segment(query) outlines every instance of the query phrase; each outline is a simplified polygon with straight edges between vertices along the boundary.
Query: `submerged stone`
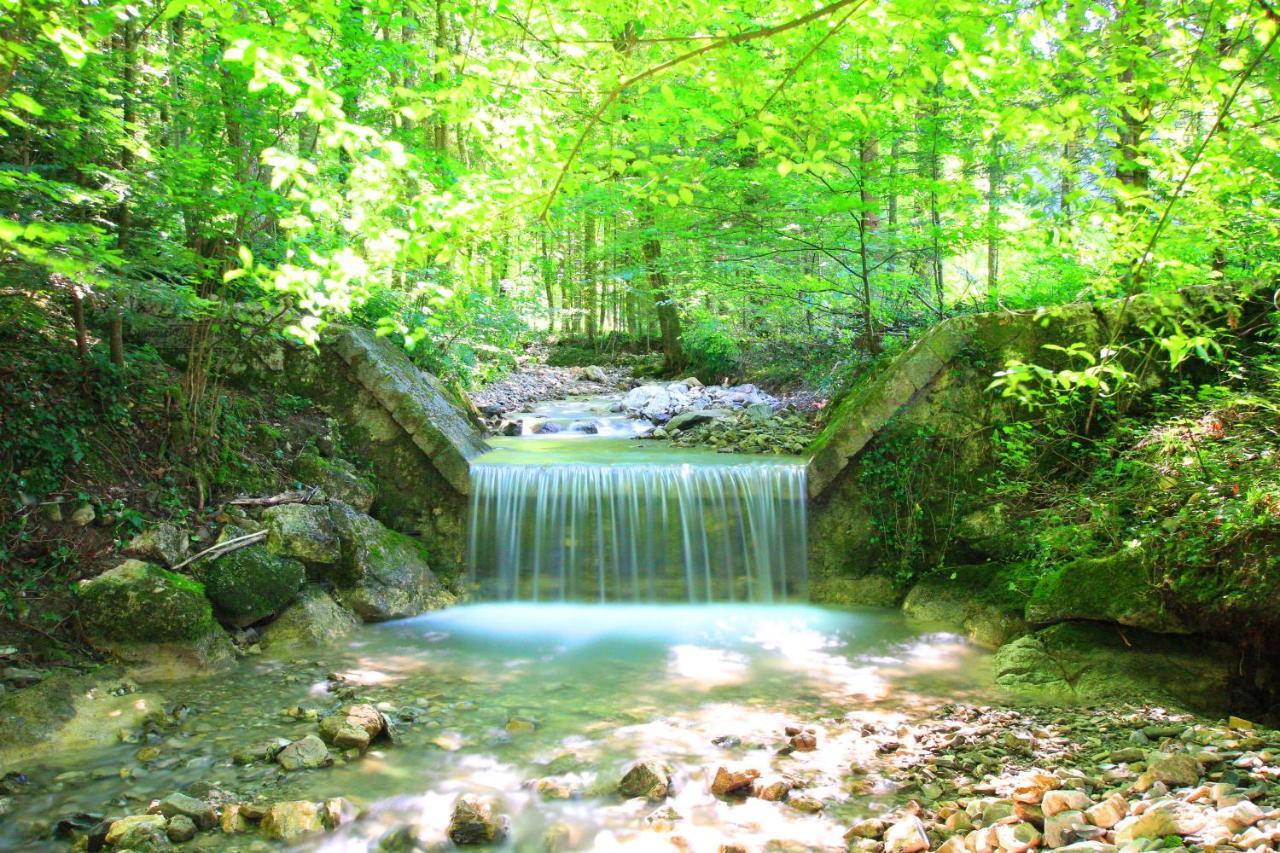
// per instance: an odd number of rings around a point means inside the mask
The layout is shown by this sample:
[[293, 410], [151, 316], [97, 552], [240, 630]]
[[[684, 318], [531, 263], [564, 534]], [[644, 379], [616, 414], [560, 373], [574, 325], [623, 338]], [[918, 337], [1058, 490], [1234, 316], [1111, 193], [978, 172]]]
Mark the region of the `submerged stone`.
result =
[[625, 798], [642, 797], [652, 800], [663, 800], [670, 791], [671, 781], [669, 768], [657, 762], [641, 760], [634, 763], [627, 768], [618, 784], [618, 793]]
[[495, 815], [493, 803], [472, 795], [463, 795], [455, 801], [447, 831], [448, 836], [453, 843], [459, 846], [464, 846], [499, 843], [505, 839], [507, 833], [505, 817]]

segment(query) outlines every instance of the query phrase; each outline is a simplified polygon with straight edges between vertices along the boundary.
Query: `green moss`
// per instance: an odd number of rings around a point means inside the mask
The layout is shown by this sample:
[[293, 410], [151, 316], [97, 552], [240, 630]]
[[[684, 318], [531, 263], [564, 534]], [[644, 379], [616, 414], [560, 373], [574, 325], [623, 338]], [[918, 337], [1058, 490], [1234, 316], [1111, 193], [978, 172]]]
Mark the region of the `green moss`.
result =
[[201, 640], [217, 629], [210, 603], [205, 597], [203, 584], [191, 579], [142, 561], [130, 560], [98, 577], [81, 583], [77, 589], [81, 624], [89, 639], [103, 642], [148, 643], [194, 641]]
[[251, 624], [283, 609], [297, 594], [305, 579], [305, 569], [300, 562], [272, 554], [263, 546], [251, 546], [236, 550], [201, 565], [199, 571], [205, 585], [207, 595], [224, 621], [240, 626]]

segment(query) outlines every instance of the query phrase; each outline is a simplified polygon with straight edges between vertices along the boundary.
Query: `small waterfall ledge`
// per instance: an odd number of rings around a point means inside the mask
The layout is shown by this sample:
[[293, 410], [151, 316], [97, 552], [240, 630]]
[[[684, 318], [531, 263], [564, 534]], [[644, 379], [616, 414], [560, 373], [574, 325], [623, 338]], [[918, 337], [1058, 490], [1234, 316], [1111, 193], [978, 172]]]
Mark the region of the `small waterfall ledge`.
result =
[[546, 464], [475, 460], [471, 467], [470, 567], [480, 597], [489, 600], [637, 602], [771, 602], [802, 599], [807, 595], [806, 468], [802, 461], [734, 458], [723, 463], [682, 461], [676, 458], [615, 464], [576, 461]]

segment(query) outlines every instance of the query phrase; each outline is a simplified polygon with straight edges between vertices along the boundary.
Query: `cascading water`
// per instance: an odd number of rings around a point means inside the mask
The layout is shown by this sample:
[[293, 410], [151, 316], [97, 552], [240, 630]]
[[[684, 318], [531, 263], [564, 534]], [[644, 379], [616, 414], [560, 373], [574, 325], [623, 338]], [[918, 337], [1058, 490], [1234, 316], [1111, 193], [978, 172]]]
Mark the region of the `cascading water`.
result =
[[497, 450], [472, 462], [470, 562], [480, 597], [492, 600], [553, 601], [614, 601], [765, 602], [804, 598], [806, 591], [806, 470], [801, 460], [670, 448], [654, 443], [581, 435], [569, 439], [562, 434], [496, 440]]

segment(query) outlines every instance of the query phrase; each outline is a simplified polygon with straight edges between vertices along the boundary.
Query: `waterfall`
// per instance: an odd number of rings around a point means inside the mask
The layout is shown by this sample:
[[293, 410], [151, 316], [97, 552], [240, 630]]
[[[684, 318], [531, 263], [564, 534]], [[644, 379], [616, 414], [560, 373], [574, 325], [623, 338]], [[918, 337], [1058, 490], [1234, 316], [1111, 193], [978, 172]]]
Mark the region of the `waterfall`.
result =
[[470, 566], [481, 597], [493, 600], [560, 601], [775, 601], [800, 598], [806, 594], [806, 466], [793, 461], [609, 464], [574, 462], [560, 464], [492, 463], [480, 458], [471, 468]]

